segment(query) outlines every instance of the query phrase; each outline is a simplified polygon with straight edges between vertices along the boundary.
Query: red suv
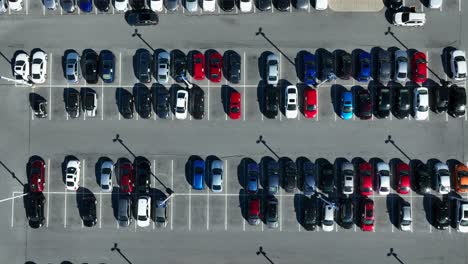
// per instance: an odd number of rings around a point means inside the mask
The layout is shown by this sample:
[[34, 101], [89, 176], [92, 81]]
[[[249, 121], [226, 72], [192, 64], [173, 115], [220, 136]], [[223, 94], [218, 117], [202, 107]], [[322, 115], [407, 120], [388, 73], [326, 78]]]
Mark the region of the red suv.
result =
[[120, 186], [121, 192], [129, 193], [133, 192], [134, 184], [134, 173], [133, 175], [134, 169], [133, 164], [129, 162], [125, 162], [120, 166], [119, 170], [120, 178]]
[[36, 160], [31, 163], [30, 180], [30, 188], [31, 192], [42, 192], [44, 188], [45, 178], [45, 164], [43, 160], [37, 159], [39, 160]]
[[370, 199], [366, 197], [362, 199], [362, 207], [361, 226], [362, 230], [367, 232], [375, 230], [374, 229], [374, 202]]
[[230, 95], [229, 106], [229, 110], [228, 108], [229, 113], [229, 117], [232, 119], [239, 119], [241, 115], [241, 97], [240, 93], [236, 91], [232, 91]]
[[222, 67], [222, 57], [218, 52], [214, 52], [209, 55], [208, 64], [207, 62], [209, 69], [209, 79], [213, 82], [219, 82], [221, 81], [222, 73], [221, 71]]
[[411, 68], [412, 66], [413, 76], [413, 81], [420, 84], [426, 81], [427, 79], [427, 59], [425, 53], [421, 52], [416, 52], [413, 56], [412, 63]]
[[373, 166], [369, 163], [362, 163], [359, 165], [360, 183], [360, 189], [361, 195], [366, 196], [372, 195], [373, 191], [373, 183], [374, 175], [372, 167]]
[[205, 76], [204, 67], [205, 69], [205, 61], [204, 63], [205, 58], [203, 54], [200, 52], [195, 52], [193, 55], [192, 59], [193, 69], [193, 76], [195, 80], [204, 80]]
[[317, 93], [315, 89], [306, 89], [304, 95], [304, 114], [306, 118], [313, 118], [316, 116], [317, 112]]
[[409, 174], [410, 170], [410, 166], [408, 164], [401, 162], [396, 167], [396, 178], [398, 182], [397, 183], [397, 192], [401, 194], [408, 194], [410, 191], [410, 178]]

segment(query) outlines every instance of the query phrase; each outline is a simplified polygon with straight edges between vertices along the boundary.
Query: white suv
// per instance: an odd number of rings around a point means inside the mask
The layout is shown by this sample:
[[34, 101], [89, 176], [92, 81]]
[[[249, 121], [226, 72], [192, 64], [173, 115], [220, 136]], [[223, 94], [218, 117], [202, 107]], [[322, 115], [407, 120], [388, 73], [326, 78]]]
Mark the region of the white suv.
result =
[[24, 52], [20, 52], [16, 55], [14, 63], [14, 70], [13, 74], [16, 80], [19, 81], [28, 82], [29, 80], [30, 72], [29, 55]]
[[182, 120], [187, 118], [187, 113], [188, 105], [187, 107], [188, 101], [188, 92], [185, 90], [178, 90], [176, 96], [176, 97], [175, 117]]
[[151, 197], [149, 196], [143, 195], [138, 198], [137, 213], [137, 225], [141, 227], [145, 227], [149, 226], [150, 222], [151, 208]]
[[413, 104], [414, 112], [414, 116], [415, 120], [425, 120], [428, 118], [429, 106], [429, 100], [428, 89], [424, 87], [420, 87], [414, 90], [414, 100]]
[[288, 85], [285, 91], [285, 112], [286, 118], [290, 119], [297, 118], [298, 114], [298, 105], [297, 107], [298, 101], [297, 103], [298, 96], [298, 92], [297, 87], [293, 85]]
[[71, 191], [75, 191], [78, 189], [80, 178], [80, 161], [78, 160], [69, 160], [67, 164], [65, 174], [66, 172], [66, 189]]
[[403, 204], [400, 208], [400, 212], [399, 225], [401, 230], [404, 231], [411, 231], [412, 218], [411, 211], [411, 206], [408, 204]]
[[334, 218], [335, 210], [333, 206], [331, 205], [324, 205], [323, 210], [322, 228], [324, 232], [329, 232], [333, 231], [334, 227]]
[[468, 233], [468, 203], [462, 203], [459, 205], [458, 226], [458, 231], [462, 233]]

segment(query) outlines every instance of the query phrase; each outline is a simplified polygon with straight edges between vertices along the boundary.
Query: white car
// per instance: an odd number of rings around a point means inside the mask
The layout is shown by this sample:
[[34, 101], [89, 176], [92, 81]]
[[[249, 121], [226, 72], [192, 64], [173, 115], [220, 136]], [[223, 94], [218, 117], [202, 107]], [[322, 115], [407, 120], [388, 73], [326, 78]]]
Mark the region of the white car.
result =
[[80, 57], [78, 53], [74, 52], [69, 52], [66, 57], [66, 76], [68, 83], [73, 84], [74, 84], [78, 83], [80, 78], [81, 78], [80, 69]]
[[333, 231], [334, 227], [334, 217], [335, 211], [333, 206], [331, 205], [325, 205], [323, 208], [323, 214], [322, 227], [323, 231], [328, 232], [329, 232]]
[[96, 92], [87, 90], [82, 97], [83, 111], [84, 111], [86, 116], [93, 117], [95, 117], [97, 112], [97, 106], [98, 102], [97, 94]]
[[80, 161], [78, 160], [69, 160], [67, 164], [65, 174], [66, 172], [66, 189], [71, 191], [75, 191], [77, 190], [79, 186], [80, 176]]
[[223, 181], [223, 164], [221, 160], [215, 160], [211, 162], [210, 178], [211, 186], [211, 190], [216, 193], [222, 192], [223, 188], [222, 189]]
[[326, 10], [328, 6], [328, 0], [315, 0], [315, 9], [318, 10]]
[[47, 75], [47, 62], [48, 58], [46, 53], [42, 51], [36, 51], [32, 56], [31, 69], [32, 81], [35, 83], [43, 83], [46, 81]]
[[57, 6], [57, 4], [56, 0], [43, 0], [44, 6], [46, 9], [51, 10], [56, 10]]
[[129, 1], [127, 0], [115, 0], [114, 2], [114, 6], [116, 10], [116, 11], [121, 12], [126, 12], [128, 9], [129, 5]]
[[170, 60], [170, 56], [168, 52], [164, 51], [158, 53], [158, 57], [156, 61], [157, 63], [156, 67], [157, 71], [157, 79], [159, 83], [163, 84], [167, 84], [169, 79]]
[[194, 13], [192, 12], [197, 12], [198, 8], [198, 0], [186, 0], [185, 5], [185, 6], [187, 10], [188, 11]]
[[9, 0], [9, 6], [12, 11], [21, 11], [23, 7], [23, 0]]
[[137, 213], [137, 225], [141, 227], [146, 227], [150, 225], [151, 205], [151, 197], [149, 196], [143, 195], [138, 198]]
[[163, 0], [150, 0], [150, 6], [151, 10], [158, 12], [161, 12], [163, 9]]
[[458, 231], [462, 233], [468, 233], [468, 203], [463, 203], [459, 205], [459, 209], [458, 222]]
[[277, 85], [279, 80], [279, 64], [278, 57], [274, 54], [269, 54], [266, 60], [266, 74], [267, 82], [268, 84]]
[[401, 82], [406, 82], [408, 78], [408, 56], [406, 51], [402, 50], [397, 50], [395, 53], [395, 65], [394, 80]]
[[412, 218], [411, 211], [411, 205], [407, 204], [405, 204], [401, 206], [400, 210], [400, 214], [399, 225], [401, 230], [404, 231], [408, 232], [411, 231]]
[[401, 12], [398, 12], [394, 14], [393, 19], [393, 24], [397, 26], [407, 26], [409, 27], [422, 26], [426, 23], [426, 18], [425, 13], [402, 12]]
[[285, 112], [286, 118], [291, 119], [297, 118], [298, 114], [298, 100], [297, 102], [298, 96], [298, 92], [297, 87], [293, 85], [288, 85], [285, 91]]
[[8, 8], [8, 0], [0, 0], [0, 14], [7, 12]]
[[436, 185], [436, 190], [441, 194], [447, 194], [449, 193], [451, 188], [450, 183], [450, 174], [449, 169], [447, 165], [441, 162], [439, 162], [434, 165], [434, 171], [436, 179], [437, 187]]
[[187, 118], [188, 106], [188, 91], [184, 90], [178, 90], [176, 94], [176, 100], [175, 115], [176, 119], [180, 119], [182, 120]]
[[102, 162], [101, 167], [100, 183], [101, 189], [104, 192], [108, 192], [112, 191], [112, 173], [113, 165], [112, 161], [107, 160], [107, 161]]
[[216, 1], [214, 0], [203, 0], [202, 5], [204, 6], [202, 6], [204, 11], [209, 12], [214, 12], [215, 10], [216, 4], [215, 6]]
[[252, 0], [240, 0], [240, 11], [244, 13], [249, 12], [251, 12], [253, 4], [252, 5]]
[[13, 74], [16, 80], [21, 81], [28, 82], [29, 80], [30, 70], [29, 59], [29, 55], [24, 52], [19, 52], [15, 58], [14, 66], [14, 70]]
[[451, 67], [451, 71], [454, 79], [458, 81], [460, 80], [464, 80], [466, 78], [467, 72], [466, 54], [465, 51], [457, 50], [455, 50], [451, 52], [451, 57], [450, 61]]
[[428, 0], [428, 7], [433, 9], [437, 9], [441, 8], [442, 4], [443, 4], [443, 0]]
[[420, 87], [414, 90], [414, 99], [413, 106], [414, 116], [415, 120], [425, 120], [428, 118], [429, 106], [429, 98], [428, 89], [424, 87]]
[[354, 170], [354, 166], [349, 162], [344, 162], [342, 165], [341, 169], [343, 177], [342, 188], [342, 190], [343, 194], [348, 195], [353, 194], [354, 190], [354, 177], [355, 173]]
[[388, 195], [390, 192], [390, 168], [388, 164], [384, 162], [381, 162], [377, 163], [377, 174], [379, 185], [378, 190], [379, 194], [384, 195]]

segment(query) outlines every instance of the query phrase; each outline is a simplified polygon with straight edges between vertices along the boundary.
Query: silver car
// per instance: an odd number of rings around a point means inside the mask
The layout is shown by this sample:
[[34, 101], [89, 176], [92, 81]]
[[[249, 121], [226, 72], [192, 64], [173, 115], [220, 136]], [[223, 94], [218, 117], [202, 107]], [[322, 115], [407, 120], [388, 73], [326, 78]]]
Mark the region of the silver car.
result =
[[217, 193], [222, 191], [223, 176], [222, 178], [223, 171], [223, 164], [221, 160], [214, 160], [211, 164], [210, 176], [211, 178], [211, 190]]
[[167, 10], [172, 12], [177, 10], [178, 6], [178, 0], [165, 0], [165, 5]]
[[198, 1], [196, 0], [186, 0], [185, 5], [187, 6], [185, 6], [187, 10], [187, 11], [192, 12], [192, 13], [197, 11], [198, 9]]
[[168, 52], [164, 51], [158, 53], [157, 58], [155, 61], [157, 65], [155, 65], [155, 69], [157, 69], [157, 75], [156, 77], [159, 83], [164, 84], [168, 83], [169, 78], [170, 60], [170, 56]]
[[57, 8], [57, 4], [56, 0], [43, 0], [44, 6], [46, 8], [49, 10], [55, 10]]
[[397, 50], [395, 53], [395, 65], [394, 80], [401, 82], [406, 82], [408, 77], [408, 56], [406, 51], [401, 50]]
[[61, 0], [61, 6], [64, 11], [68, 13], [73, 13], [75, 11], [76, 1], [77, 0]]
[[118, 221], [120, 226], [125, 227], [129, 226], [130, 225], [132, 221], [131, 206], [131, 200], [130, 196], [126, 196], [128, 197], [122, 197], [119, 199], [118, 206]]
[[113, 165], [112, 161], [103, 161], [101, 165], [101, 173], [100, 182], [101, 190], [104, 192], [110, 192], [112, 189], [112, 171]]
[[80, 61], [80, 56], [78, 53], [74, 52], [69, 52], [66, 57], [66, 76], [68, 83], [73, 84], [78, 83], [80, 78], [81, 78]]
[[269, 54], [266, 60], [266, 74], [267, 82], [268, 84], [277, 85], [279, 80], [279, 64], [278, 57], [274, 54]]
[[0, 13], [5, 13], [8, 9], [8, 0], [0, 0]]

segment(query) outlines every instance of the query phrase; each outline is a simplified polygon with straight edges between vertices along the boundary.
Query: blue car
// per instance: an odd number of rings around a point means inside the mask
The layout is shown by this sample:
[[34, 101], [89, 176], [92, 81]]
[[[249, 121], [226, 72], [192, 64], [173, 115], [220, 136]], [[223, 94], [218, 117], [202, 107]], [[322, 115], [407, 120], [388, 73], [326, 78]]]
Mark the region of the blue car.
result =
[[352, 118], [353, 114], [353, 99], [352, 92], [348, 91], [347, 91], [342, 94], [341, 103], [341, 118], [345, 120], [348, 120]]
[[93, 7], [92, 0], [79, 0], [79, 8], [84, 12], [88, 13], [92, 11], [93, 9]]
[[193, 162], [192, 181], [192, 185], [194, 189], [198, 190], [202, 190], [204, 189], [205, 173], [205, 161], [200, 159], [197, 160]]
[[304, 83], [307, 85], [311, 85], [315, 86], [317, 84], [316, 79], [317, 78], [316, 61], [315, 55], [308, 53], [303, 56], [304, 74]]
[[251, 194], [255, 194], [258, 192], [258, 188], [259, 174], [260, 173], [258, 164], [253, 162], [251, 163], [249, 163], [247, 167], [247, 193]]
[[359, 69], [358, 71], [357, 80], [361, 82], [365, 82], [369, 81], [370, 77], [371, 69], [371, 56], [368, 52], [362, 51], [359, 55]]
[[113, 53], [111, 51], [107, 50], [102, 50], [99, 56], [99, 73], [104, 83], [111, 83], [114, 81], [115, 75], [115, 57]]

